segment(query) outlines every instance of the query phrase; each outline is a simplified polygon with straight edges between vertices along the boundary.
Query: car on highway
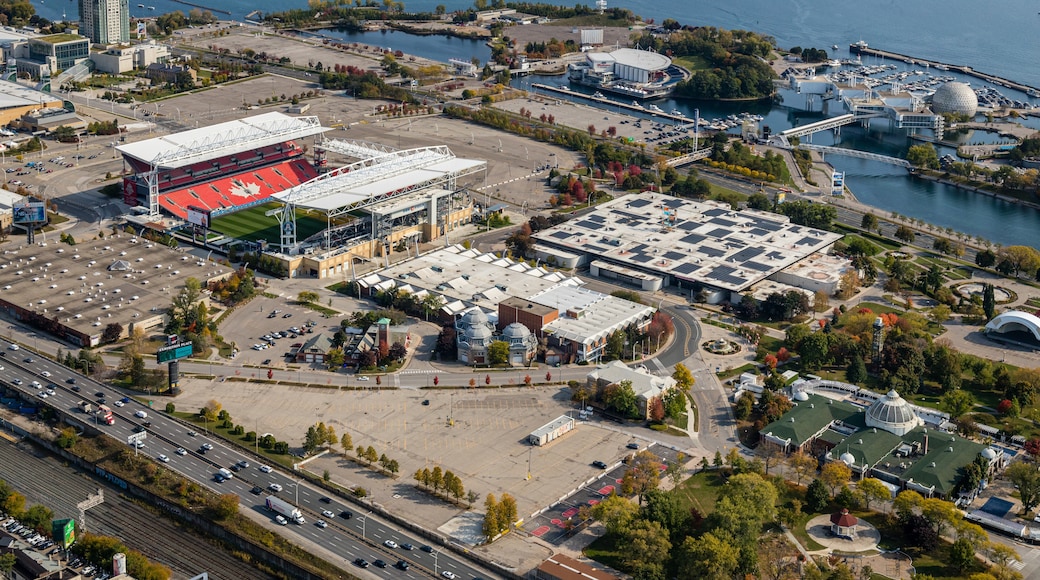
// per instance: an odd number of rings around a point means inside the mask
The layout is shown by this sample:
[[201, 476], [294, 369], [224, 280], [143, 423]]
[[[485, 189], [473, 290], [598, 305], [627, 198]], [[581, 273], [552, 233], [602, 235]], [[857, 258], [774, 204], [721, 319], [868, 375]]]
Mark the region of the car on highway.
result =
[[420, 549], [425, 552], [429, 553], [433, 553], [434, 550], [433, 550], [432, 546], [428, 545], [422, 545]]
[[19, 345], [15, 344], [11, 344], [10, 346], [9, 344], [8, 350], [14, 351], [18, 351], [20, 349]]
[[31, 357], [25, 357], [27, 358], [23, 359], [23, 362], [28, 363], [30, 364], [35, 362], [33, 358]]
[[257, 467], [261, 472], [266, 473], [270, 473], [273, 469], [269, 466], [265, 465], [261, 465]]
[[142, 418], [147, 418], [147, 412], [146, 412], [142, 410], [139, 410], [135, 412], [135, 417]]
[[204, 443], [201, 447], [207, 450], [208, 451], [213, 449], [213, 445], [209, 443]]
[[407, 571], [410, 566], [410, 565], [407, 561], [403, 560], [398, 560], [398, 562], [394, 566], [403, 571]]
[[371, 379], [367, 376], [359, 376], [358, 379], [358, 381], [368, 381]]
[[125, 404], [121, 401], [118, 401], [118, 400], [114, 402], [114, 405], [117, 407], [123, 407], [124, 405]]
[[354, 560], [354, 564], [359, 567], [363, 568], [367, 568], [369, 567], [369, 563], [365, 560], [361, 558], [357, 558]]
[[253, 486], [251, 490], [251, 493], [255, 495], [259, 495], [263, 493], [263, 489], [259, 486]]
[[331, 511], [327, 510], [323, 510], [321, 513], [323, 517], [331, 518], [335, 517], [335, 514]]
[[45, 370], [40, 373], [42, 377], [51, 377], [51, 373], [48, 371]]
[[395, 541], [387, 539], [389, 540], [384, 541], [383, 545], [387, 547], [387, 548], [394, 549], [398, 548], [398, 544]]
[[195, 437], [197, 436], [197, 432], [193, 431], [188, 431], [187, 434], [188, 436]]
[[98, 398], [103, 398], [106, 396], [104, 392], [99, 391], [95, 393], [95, 396]]
[[65, 380], [65, 382], [68, 384], [76, 384], [77, 380], [75, 377], [71, 377]]
[[169, 458], [165, 454], [161, 454], [157, 456], [157, 458], [160, 462], [167, 463], [169, 462]]
[[42, 384], [37, 381], [34, 380], [29, 384], [36, 389], [40, 389], [42, 388]]
[[178, 448], [175, 452], [177, 455], [184, 456], [188, 453], [187, 452], [184, 448]]
[[345, 519], [351, 519], [353, 514], [349, 511], [347, 510], [343, 510], [345, 511], [341, 511], [340, 516], [341, 517]]
[[250, 463], [247, 461], [243, 459], [243, 460], [238, 461], [237, 466], [244, 469], [250, 467]]
[[275, 521], [280, 525], [284, 525], [283, 526], [287, 525], [287, 521], [283, 516], [279, 515], [275, 517]]
[[331, 498], [327, 496], [324, 496], [319, 499], [320, 502], [328, 504], [332, 502]]
[[77, 385], [74, 385], [70, 388], [75, 392], [80, 392], [82, 388]]
[[17, 385], [21, 385], [23, 383], [21, 379], [15, 378], [13, 379], [12, 380], [13, 384]]
[[275, 483], [271, 483], [270, 485], [269, 483], [268, 489], [274, 492], [281, 492], [283, 488], [280, 484]]
[[387, 566], [386, 562], [380, 559], [378, 559], [373, 561], [373, 565], [374, 565], [379, 568], [386, 568]]
[[400, 546], [402, 549], [410, 551], [414, 549], [413, 545], [409, 543], [402, 543]]
[[207, 451], [204, 447], [200, 447], [197, 452], [201, 455], [205, 455], [207, 452]]
[[315, 521], [315, 525], [318, 527], [322, 528], [326, 528], [327, 527], [327, 523], [323, 520], [320, 519]]
[[454, 580], [456, 579], [456, 575], [452, 572], [446, 570], [442, 572], [441, 571], [441, 576], [446, 579], [449, 580]]
[[139, 441], [135, 441], [134, 445], [137, 449], [141, 449], [144, 448], [145, 444], [141, 441], [137, 440]]

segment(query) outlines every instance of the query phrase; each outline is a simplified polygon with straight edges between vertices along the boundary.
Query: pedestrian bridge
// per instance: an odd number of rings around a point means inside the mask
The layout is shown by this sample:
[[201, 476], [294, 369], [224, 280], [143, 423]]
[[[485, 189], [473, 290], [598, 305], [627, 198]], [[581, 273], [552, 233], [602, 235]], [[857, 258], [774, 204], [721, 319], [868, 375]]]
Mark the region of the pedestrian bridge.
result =
[[671, 167], [679, 167], [703, 159], [710, 157], [713, 148], [703, 148], [682, 156], [668, 159], [665, 163]]
[[792, 138], [798, 138], [818, 132], [826, 130], [830, 130], [856, 122], [858, 119], [855, 115], [850, 113], [833, 117], [785, 130], [777, 135], [787, 143]]
[[831, 154], [853, 157], [878, 161], [910, 169], [913, 167], [907, 160], [879, 154], [844, 148], [824, 146], [809, 144], [800, 144], [797, 148], [806, 150], [817, 151], [824, 155]]

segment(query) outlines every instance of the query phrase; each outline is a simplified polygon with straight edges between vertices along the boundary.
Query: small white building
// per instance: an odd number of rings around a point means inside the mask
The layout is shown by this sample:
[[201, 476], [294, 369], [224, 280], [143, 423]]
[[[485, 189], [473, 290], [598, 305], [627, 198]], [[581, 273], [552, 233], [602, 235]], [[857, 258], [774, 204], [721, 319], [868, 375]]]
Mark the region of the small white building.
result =
[[169, 62], [171, 56], [170, 47], [152, 40], [148, 42], [127, 47], [112, 47], [102, 52], [91, 53], [89, 58], [94, 63], [95, 71], [112, 74], [122, 74], [137, 69], [144, 69], [153, 64], [164, 64]]
[[533, 445], [539, 446], [543, 446], [573, 430], [576, 425], [576, 420], [568, 416], [561, 416], [531, 433], [528, 438], [529, 442]]
[[797, 263], [775, 273], [770, 279], [785, 284], [808, 290], [812, 292], [822, 291], [829, 295], [834, 295], [838, 291], [842, 275], [852, 268], [851, 262], [845, 258], [819, 252], [815, 252]]

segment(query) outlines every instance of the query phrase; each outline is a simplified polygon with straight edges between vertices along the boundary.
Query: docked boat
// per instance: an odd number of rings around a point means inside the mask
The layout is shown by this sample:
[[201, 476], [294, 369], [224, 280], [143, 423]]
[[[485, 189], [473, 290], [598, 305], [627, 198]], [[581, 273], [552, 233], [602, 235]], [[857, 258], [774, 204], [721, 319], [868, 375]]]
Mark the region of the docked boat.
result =
[[828, 61], [827, 60], [826, 65], [830, 67], [838, 67], [842, 66], [842, 62], [840, 60], [836, 59], [832, 59]]
[[647, 106], [647, 109], [653, 112], [657, 113], [661, 113], [665, 112], [656, 105], [652, 104], [651, 104]]
[[602, 92], [595, 92], [592, 96], [593, 98], [597, 98], [600, 99], [605, 98]]
[[835, 44], [833, 46], [832, 44], [832, 49], [835, 50], [839, 49], [839, 45]]
[[631, 105], [637, 108], [643, 108], [642, 104], [637, 100], [633, 100]]
[[137, 7], [139, 8], [143, 8], [146, 6], [142, 4], [138, 4]]
[[936, 64], [934, 68], [938, 70], [944, 71], [948, 71], [949, 69], [950, 68], [946, 65], [942, 64]]

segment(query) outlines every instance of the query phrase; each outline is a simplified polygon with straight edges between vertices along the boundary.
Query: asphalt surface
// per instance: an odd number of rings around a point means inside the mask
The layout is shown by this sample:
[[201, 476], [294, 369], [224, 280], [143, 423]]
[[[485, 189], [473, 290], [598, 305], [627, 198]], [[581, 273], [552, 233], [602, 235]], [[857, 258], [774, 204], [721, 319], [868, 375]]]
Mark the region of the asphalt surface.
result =
[[[1, 345], [6, 356], [0, 358], [5, 383], [35, 401], [69, 412], [85, 421], [91, 420], [79, 410], [79, 400], [97, 401], [96, 393], [103, 393], [116, 418], [114, 425], [100, 425], [100, 429], [120, 441], [125, 441], [145, 421], [152, 422], [139, 453], [154, 457], [165, 455], [170, 461], [164, 465], [220, 494], [234, 493], [239, 496], [241, 507], [270, 517], [270, 526], [301, 546], [317, 545], [342, 557], [342, 561], [332, 563], [349, 568], [357, 557], [370, 562], [380, 559], [392, 564], [401, 558], [413, 565], [409, 570], [370, 567], [365, 572], [376, 577], [419, 578], [448, 571], [463, 579], [497, 577], [490, 573], [437, 548], [432, 553], [417, 549], [426, 542], [369, 513], [362, 513], [357, 506], [333, 499], [328, 503], [320, 501], [326, 494], [304, 482], [298, 482], [277, 468], [268, 473], [262, 472], [256, 458], [224, 445], [220, 440], [195, 431], [166, 415], [132, 399], [120, 408], [113, 404], [125, 395], [111, 387], [93, 381], [43, 357], [20, 350], [10, 351], [8, 342]], [[303, 525], [278, 526], [264, 504], [270, 484], [279, 484], [283, 490], [275, 494], [300, 508], [308, 522]], [[242, 469], [230, 480], [219, 483], [214, 478], [219, 468], [229, 468], [241, 461], [249, 462], [249, 467]], [[415, 546], [414, 550], [392, 549], [382, 545], [387, 540]], [[327, 528], [318, 527], [314, 522], [323, 518], [329, 523]], [[212, 450], [202, 453], [199, 448], [204, 444], [212, 445]], [[40, 397], [49, 387], [55, 393], [44, 399]], [[338, 515], [347, 510], [355, 517], [346, 519]], [[264, 489], [260, 494], [250, 493], [255, 485]], [[323, 510], [332, 511], [333, 517], [321, 516]], [[146, 419], [134, 415], [139, 412], [147, 413]], [[177, 449], [182, 448], [186, 454], [178, 455]], [[67, 383], [67, 379], [76, 379], [76, 384]]]

